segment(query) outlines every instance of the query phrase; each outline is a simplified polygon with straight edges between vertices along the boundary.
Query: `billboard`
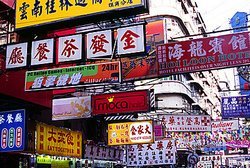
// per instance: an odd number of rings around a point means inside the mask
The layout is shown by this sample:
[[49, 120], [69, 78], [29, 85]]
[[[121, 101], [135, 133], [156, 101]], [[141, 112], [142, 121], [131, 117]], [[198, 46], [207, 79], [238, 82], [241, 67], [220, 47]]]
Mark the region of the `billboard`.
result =
[[214, 69], [244, 65], [250, 63], [250, 32], [244, 32], [242, 33], [238, 33], [206, 38], [183, 41], [179, 42], [169, 43], [162, 45], [157, 46], [157, 58], [159, 69], [159, 76], [165, 76], [171, 74], [183, 73]]
[[149, 91], [147, 90], [139, 90], [137, 91], [119, 92], [113, 93], [94, 95], [92, 95], [92, 99], [93, 115], [104, 115], [126, 113], [147, 112], [149, 111]]
[[118, 83], [121, 81], [120, 62], [107, 62], [107, 63], [84, 65], [68, 67], [42, 70], [28, 71], [26, 72], [25, 83], [25, 91], [29, 91], [44, 90], [62, 88], [75, 87], [85, 85], [105, 83]]
[[108, 124], [108, 145], [112, 146], [113, 145], [117, 145], [136, 144], [150, 143], [154, 142], [153, 123], [152, 121], [138, 121], [134, 122], [116, 123]]
[[69, 98], [53, 99], [52, 104], [52, 120], [64, 120], [73, 119], [86, 118], [90, 118], [91, 116], [91, 96], [86, 96], [82, 97], [73, 97]]
[[198, 116], [192, 115], [160, 115], [159, 117], [159, 121], [160, 119], [162, 125], [165, 126], [166, 131], [181, 132], [204, 132], [211, 131], [211, 117], [208, 115], [196, 115]]
[[250, 115], [250, 97], [245, 95], [241, 96], [237, 96], [227, 97], [222, 97], [222, 106], [221, 104], [222, 112], [222, 118], [248, 118]]
[[0, 112], [0, 152], [7, 152], [18, 151], [22, 151], [24, 150], [26, 141], [25, 140], [26, 133], [25, 118], [25, 110], [14, 110], [12, 111], [8, 111]]
[[[144, 13], [147, 9], [147, 5], [145, 0], [122, 1], [118, 0], [106, 1], [98, 0], [92, 1], [94, 0], [82, 0], [84, 1], [79, 0], [71, 1], [73, 0], [61, 1], [55, 1], [39, 0], [41, 1], [33, 0], [17, 0], [16, 3], [16, 24], [15, 28], [17, 29], [24, 28], [32, 26], [37, 26], [55, 23], [75, 19], [81, 20], [85, 19], [85, 22], [88, 18], [91, 22], [90, 16], [91, 17], [95, 16], [95, 20], [99, 18], [96, 16], [103, 16], [108, 15], [113, 17], [117, 17], [123, 15], [128, 16], [124, 13], [129, 11], [131, 16], [139, 13]], [[114, 12], [118, 14], [111, 16]]]
[[155, 141], [154, 143], [150, 144], [129, 145], [127, 149], [127, 166], [131, 166], [138, 167], [143, 166], [162, 165], [169, 165], [176, 164], [176, 152], [175, 141], [173, 140], [163, 140], [159, 141]]
[[81, 132], [73, 131], [66, 129], [44, 124], [42, 123], [37, 123], [36, 129], [37, 133], [36, 146], [36, 152], [40, 154], [45, 154], [57, 156], [64, 156], [71, 157], [82, 158], [82, 134]]

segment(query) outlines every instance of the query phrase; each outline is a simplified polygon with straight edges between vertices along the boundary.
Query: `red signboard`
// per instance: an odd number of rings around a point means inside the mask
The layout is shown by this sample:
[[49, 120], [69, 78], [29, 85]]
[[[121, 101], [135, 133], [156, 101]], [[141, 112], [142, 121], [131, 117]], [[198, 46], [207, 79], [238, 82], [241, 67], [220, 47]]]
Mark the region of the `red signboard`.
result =
[[191, 72], [205, 70], [222, 68], [238, 66], [250, 63], [250, 32], [242, 32], [244, 33], [239, 33], [206, 38], [192, 40], [166, 44], [157, 46], [157, 58], [159, 69], [159, 75], [162, 76], [171, 74]]
[[92, 97], [92, 114], [95, 115], [103, 115], [121, 113], [125, 113], [144, 112], [148, 112], [149, 110], [149, 91], [147, 90], [141, 90], [139, 91], [119, 92], [113, 93], [94, 95]]

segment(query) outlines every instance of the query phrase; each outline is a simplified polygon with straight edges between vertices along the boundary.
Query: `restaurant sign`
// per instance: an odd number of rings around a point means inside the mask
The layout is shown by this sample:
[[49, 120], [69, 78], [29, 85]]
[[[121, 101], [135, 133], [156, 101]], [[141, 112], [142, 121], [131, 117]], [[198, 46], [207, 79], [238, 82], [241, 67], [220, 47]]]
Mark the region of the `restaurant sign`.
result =
[[[106, 1], [98, 0], [76, 0], [56, 1], [38, 0], [40, 1], [34, 0], [17, 0], [16, 3], [16, 24], [15, 28], [18, 29], [32, 26], [36, 26], [60, 22], [68, 20], [88, 18], [92, 16], [101, 15], [102, 17], [105, 15], [110, 14], [115, 11], [121, 15], [121, 11], [123, 12], [123, 16], [125, 11], [129, 12], [132, 14], [142, 13], [146, 11], [147, 4], [146, 4], [145, 0], [121, 1], [119, 0]], [[117, 14], [112, 16], [116, 16], [117, 18]]]
[[150, 143], [154, 142], [154, 138], [153, 127], [152, 121], [138, 121], [134, 122], [116, 123], [108, 124], [108, 145], [117, 145], [136, 144]]
[[52, 104], [52, 120], [64, 120], [73, 119], [86, 118], [90, 118], [91, 116], [91, 96], [86, 96], [82, 97], [73, 97], [69, 98], [53, 99]]
[[242, 33], [238, 33], [206, 38], [177, 42], [173, 43], [169, 43], [162, 45], [157, 46], [157, 57], [159, 68], [159, 76], [165, 76], [171, 74], [183, 73], [214, 69], [229, 67], [233, 67], [248, 64], [250, 63], [250, 32], [244, 32]]
[[25, 118], [25, 110], [11, 110], [13, 111], [8, 111], [0, 112], [0, 152], [6, 152], [19, 151], [23, 151], [25, 148], [25, 133], [26, 129]]
[[173, 140], [164, 140], [160, 141], [155, 141], [154, 143], [150, 144], [146, 144], [130, 145], [128, 146], [127, 157], [127, 166], [142, 166], [161, 165], [171, 165], [176, 163], [176, 150], [175, 141]]
[[82, 86], [83, 85], [87, 85], [105, 83], [118, 83], [121, 81], [120, 62], [109, 62], [107, 63], [96, 64], [86, 65], [74, 66], [70, 67], [60, 68], [41, 70], [29, 71], [26, 72], [25, 87], [25, 91], [31, 91], [42, 90], [62, 88]]
[[165, 126], [166, 130], [166, 131], [181, 132], [204, 132], [211, 131], [211, 117], [208, 115], [196, 115], [198, 116], [192, 115], [160, 115], [159, 117], [159, 121], [160, 119], [162, 125]]
[[94, 95], [93, 94], [92, 98], [93, 115], [104, 115], [122, 113], [129, 113], [144, 112], [148, 112], [149, 110], [149, 91], [147, 90], [139, 90], [137, 91], [119, 92], [113, 93]]
[[57, 156], [66, 156], [71, 157], [82, 158], [82, 134], [81, 132], [73, 131], [67, 129], [59, 128], [54, 126], [48, 125], [41, 123], [37, 123], [36, 129], [37, 133], [36, 146], [36, 152], [40, 154], [45, 154]]

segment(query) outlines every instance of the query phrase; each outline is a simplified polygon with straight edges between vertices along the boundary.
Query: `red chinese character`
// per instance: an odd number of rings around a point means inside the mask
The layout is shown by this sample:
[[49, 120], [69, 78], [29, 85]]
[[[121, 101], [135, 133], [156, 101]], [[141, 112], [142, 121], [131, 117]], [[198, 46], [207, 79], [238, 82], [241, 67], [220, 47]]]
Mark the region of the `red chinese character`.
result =
[[146, 133], [151, 134], [151, 132], [149, 130], [150, 127], [147, 125], [146, 126], [145, 131], [145, 135]]
[[56, 132], [53, 131], [53, 127], [50, 132], [49, 130], [48, 133], [52, 135], [47, 139], [50, 141], [54, 140], [52, 141], [56, 142], [56, 138], [53, 136], [56, 135]]
[[166, 149], [172, 149], [173, 146], [172, 141], [169, 141], [167, 145]]
[[106, 54], [107, 50], [105, 49], [104, 48], [104, 43], [108, 43], [110, 42], [105, 39], [107, 37], [103, 34], [102, 33], [99, 37], [98, 35], [94, 36], [94, 38], [92, 40], [92, 44], [90, 48], [91, 49], [95, 50], [93, 51], [93, 55], [94, 54], [98, 52], [105, 52]]
[[165, 126], [166, 124], [166, 118], [163, 116], [161, 120], [161, 124]]
[[130, 130], [132, 134], [132, 135], [136, 135], [136, 133], [134, 133], [138, 130], [134, 128], [136, 127], [132, 126], [131, 130]]
[[34, 59], [38, 57], [39, 57], [38, 60], [40, 61], [44, 59], [48, 60], [47, 59], [46, 53], [50, 52], [49, 48], [48, 50], [47, 47], [47, 43], [40, 43], [37, 48], [37, 52], [38, 51], [34, 58]]
[[164, 142], [161, 141], [157, 142], [157, 148], [155, 149], [162, 150], [163, 148], [163, 143]]
[[73, 44], [71, 44], [75, 42], [75, 39], [69, 39], [71, 40], [67, 40], [63, 43], [66, 44], [61, 54], [62, 55], [67, 56], [65, 57], [70, 57], [72, 53], [73, 56], [75, 53], [74, 49], [75, 50], [79, 49]]
[[192, 125], [193, 120], [192, 119], [191, 117], [187, 117], [186, 121], [187, 123], [187, 125]]
[[147, 150], [150, 150], [148, 149], [153, 150], [152, 145], [153, 144], [148, 144], [147, 146]]
[[63, 133], [62, 131], [58, 133], [58, 143], [62, 143], [61, 142], [65, 144], [65, 133]]
[[74, 145], [73, 141], [73, 137], [70, 132], [66, 135], [67, 140], [67, 144], [70, 145], [74, 146], [72, 145]]
[[23, 63], [24, 56], [23, 58], [22, 53], [21, 47], [17, 47], [13, 49], [9, 60], [8, 63], [9, 64]]
[[124, 45], [126, 45], [122, 48], [125, 50], [133, 48], [135, 48], [135, 45], [133, 43], [135, 42], [133, 38], [137, 38], [141, 37], [139, 35], [135, 33], [130, 30], [127, 30], [122, 37], [121, 40], [122, 41], [124, 40], [125, 41]]
[[200, 122], [198, 117], [195, 117], [194, 120], [194, 125], [200, 125]]
[[170, 116], [169, 121], [169, 123], [167, 124], [174, 125], [175, 123], [174, 116]]
[[143, 127], [144, 126], [140, 125], [136, 128], [138, 128], [138, 134], [140, 135], [144, 133], [143, 131]]

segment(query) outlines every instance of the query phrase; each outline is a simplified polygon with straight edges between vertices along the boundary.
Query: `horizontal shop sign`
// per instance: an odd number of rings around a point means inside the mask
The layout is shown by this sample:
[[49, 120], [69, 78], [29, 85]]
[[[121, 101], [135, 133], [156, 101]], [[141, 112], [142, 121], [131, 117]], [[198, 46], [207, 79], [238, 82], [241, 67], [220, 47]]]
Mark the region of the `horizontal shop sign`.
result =
[[[136, 14], [143, 13], [147, 11], [147, 5], [145, 0], [122, 1], [118, 0], [108, 1], [98, 0], [92, 1], [94, 0], [86, 0], [80, 1], [82, 0], [52, 1], [42, 0], [38, 1], [34, 0], [20, 0], [16, 2], [16, 21], [15, 28], [18, 29], [32, 27], [38, 27], [42, 25], [49, 25], [47, 24], [53, 25], [57, 24], [61, 22], [65, 22], [73, 19], [75, 22], [80, 21], [90, 22], [90, 20], [95, 19], [100, 20], [99, 16], [102, 16], [104, 18], [108, 16], [114, 18], [120, 16], [127, 16], [127, 13], [130, 12], [129, 14]], [[115, 12], [119, 14], [112, 15]]]
[[93, 95], [92, 98], [93, 115], [104, 115], [126, 113], [149, 112], [149, 91], [147, 90], [136, 90], [138, 91], [119, 92], [103, 94]]
[[132, 122], [116, 123], [108, 124], [108, 145], [112, 146], [113, 145], [117, 145], [136, 144], [150, 143], [154, 142], [154, 134], [153, 125], [152, 121], [135, 121], [137, 122]]
[[157, 57], [159, 68], [159, 76], [165, 76], [171, 74], [185, 73], [206, 70], [215, 69], [245, 65], [250, 63], [250, 32], [241, 32], [243, 33], [238, 33], [206, 38], [196, 39], [185, 41], [171, 43], [167, 43], [163, 45], [157, 45]]
[[106, 62], [108, 63], [93, 64], [89, 65], [85, 65], [75, 66], [62, 68], [48, 69], [44, 70], [28, 71], [26, 72], [25, 85], [25, 91], [47, 90], [50, 89], [64, 88], [95, 84], [116, 83], [121, 83], [121, 79], [120, 62]]
[[238, 130], [239, 128], [239, 121], [237, 120], [223, 120], [219, 121], [212, 121], [211, 127], [212, 125], [212, 131], [223, 131]]

